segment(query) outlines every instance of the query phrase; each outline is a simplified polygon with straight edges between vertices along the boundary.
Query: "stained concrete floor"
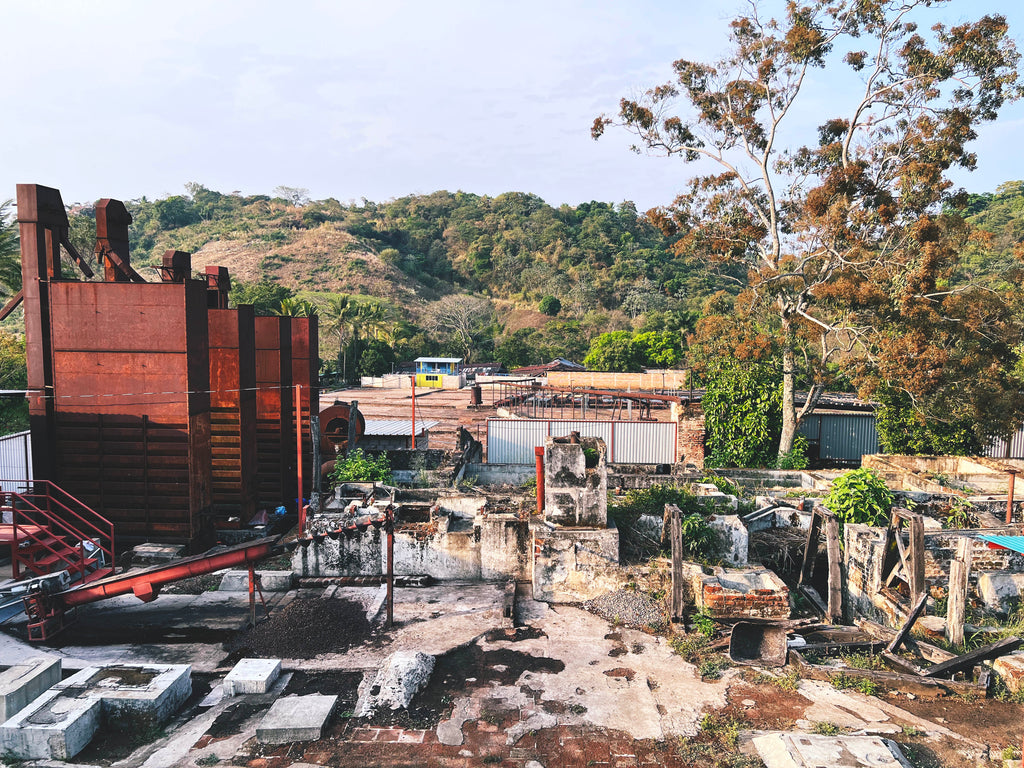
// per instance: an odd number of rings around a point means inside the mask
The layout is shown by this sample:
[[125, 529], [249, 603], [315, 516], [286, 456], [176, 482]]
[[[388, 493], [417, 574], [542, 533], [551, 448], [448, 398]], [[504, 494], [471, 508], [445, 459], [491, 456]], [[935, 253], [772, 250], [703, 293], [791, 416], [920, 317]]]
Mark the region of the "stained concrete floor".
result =
[[[147, 605], [128, 596], [90, 606], [55, 647], [42, 648], [19, 641], [16, 630], [0, 632], [0, 660], [7, 665], [43, 651], [60, 656], [68, 670], [98, 663], [155, 661], [192, 664], [214, 693], [201, 705], [194, 700], [161, 738], [130, 753], [108, 756], [90, 753], [92, 762], [124, 768], [159, 768], [221, 763], [267, 768], [306, 765], [479, 765], [485, 756], [489, 763], [525, 768], [529, 765], [687, 765], [675, 748], [679, 738], [697, 734], [704, 714], [736, 707], [736, 691], [748, 691], [750, 683], [742, 668], [727, 669], [720, 680], [702, 680], [693, 666], [674, 654], [664, 638], [620, 627], [574, 606], [548, 606], [520, 593], [515, 604], [519, 630], [501, 629], [504, 585], [476, 583], [397, 589], [393, 630], [373, 629], [363, 642], [343, 653], [324, 653], [308, 659], [283, 659], [284, 674], [270, 694], [229, 699], [217, 697], [218, 685], [230, 667], [224, 643], [246, 625], [249, 610], [246, 593], [208, 592], [197, 595], [165, 595]], [[430, 722], [356, 721], [340, 710], [329, 733], [318, 742], [273, 749], [255, 743], [255, 729], [264, 713], [296, 674], [308, 680], [352, 680], [377, 670], [383, 658], [397, 650], [420, 650], [436, 655], [464, 653], [477, 661], [474, 669], [447, 668], [457, 678], [443, 695], [444, 713]], [[941, 724], [919, 718], [899, 706], [898, 700], [886, 700], [803, 680], [788, 700], [789, 728], [805, 732], [824, 721], [850, 732], [891, 736], [915, 729], [923, 742], [962, 752], [967, 766], [985, 747]], [[318, 589], [267, 595], [271, 613], [279, 615], [293, 599], [349, 600], [379, 622], [384, 607], [380, 587]], [[754, 713], [761, 704], [748, 699], [745, 706]], [[346, 693], [355, 696], [355, 682]]]

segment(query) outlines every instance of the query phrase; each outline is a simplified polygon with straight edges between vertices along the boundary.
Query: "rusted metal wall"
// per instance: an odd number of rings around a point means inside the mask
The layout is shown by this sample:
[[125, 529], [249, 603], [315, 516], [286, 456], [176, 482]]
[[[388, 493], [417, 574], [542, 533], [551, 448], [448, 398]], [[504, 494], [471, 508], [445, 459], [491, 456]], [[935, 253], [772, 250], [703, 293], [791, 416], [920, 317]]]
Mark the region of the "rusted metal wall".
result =
[[54, 417], [54, 472], [49, 478], [114, 522], [119, 537], [189, 541], [197, 537], [211, 506], [210, 366], [206, 288], [204, 282], [188, 280], [184, 283], [50, 282], [49, 311], [52, 352]]
[[[312, 484], [312, 445], [310, 429], [310, 405], [314, 403], [319, 413], [319, 386], [318, 326], [317, 318], [296, 317], [290, 318], [292, 349], [292, 385], [299, 385], [303, 467], [303, 498], [310, 499]], [[292, 454], [297, 451], [297, 443]]]
[[257, 483], [259, 507], [273, 509], [281, 504], [294, 512], [296, 449], [293, 427], [292, 366], [292, 352], [291, 317], [255, 317], [255, 350], [257, 397]]
[[257, 511], [256, 403], [255, 342], [255, 322], [253, 306], [241, 306], [237, 309], [209, 309], [211, 404], [212, 502], [215, 525], [224, 524], [230, 517], [238, 517], [241, 524], [247, 523]]

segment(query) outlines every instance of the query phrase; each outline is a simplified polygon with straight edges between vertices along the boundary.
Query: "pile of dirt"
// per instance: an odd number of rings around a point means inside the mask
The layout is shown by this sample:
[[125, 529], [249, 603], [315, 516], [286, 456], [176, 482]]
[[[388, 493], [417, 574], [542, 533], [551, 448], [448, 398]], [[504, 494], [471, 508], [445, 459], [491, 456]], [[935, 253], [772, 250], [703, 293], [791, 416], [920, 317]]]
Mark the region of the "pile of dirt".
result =
[[359, 603], [343, 599], [297, 598], [263, 622], [233, 639], [227, 646], [233, 659], [248, 658], [279, 658], [306, 659], [328, 653], [341, 653], [364, 642], [370, 637], [372, 628], [365, 615], [365, 608]]

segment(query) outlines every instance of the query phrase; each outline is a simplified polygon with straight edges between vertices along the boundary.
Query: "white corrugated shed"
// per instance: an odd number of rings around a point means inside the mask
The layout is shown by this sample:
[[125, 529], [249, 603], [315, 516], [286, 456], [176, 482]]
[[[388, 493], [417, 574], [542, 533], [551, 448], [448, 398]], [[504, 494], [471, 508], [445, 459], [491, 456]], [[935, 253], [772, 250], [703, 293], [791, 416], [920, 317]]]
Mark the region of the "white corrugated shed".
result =
[[[365, 433], [366, 437], [393, 436], [407, 436], [411, 434], [412, 428], [412, 420], [377, 420], [365, 419]], [[416, 421], [416, 434], [420, 435], [438, 425], [441, 421], [433, 420]]]

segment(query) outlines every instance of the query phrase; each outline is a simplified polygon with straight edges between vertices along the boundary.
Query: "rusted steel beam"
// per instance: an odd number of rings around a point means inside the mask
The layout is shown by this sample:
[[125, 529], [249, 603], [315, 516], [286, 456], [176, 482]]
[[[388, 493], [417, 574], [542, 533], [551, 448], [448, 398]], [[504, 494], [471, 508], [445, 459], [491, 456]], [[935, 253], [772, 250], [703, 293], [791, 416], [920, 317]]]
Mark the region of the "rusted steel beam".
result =
[[98, 202], [95, 209], [97, 238], [95, 252], [99, 265], [104, 269], [104, 282], [146, 282], [130, 265], [129, 242], [129, 228], [132, 218], [121, 200], [105, 198]]

